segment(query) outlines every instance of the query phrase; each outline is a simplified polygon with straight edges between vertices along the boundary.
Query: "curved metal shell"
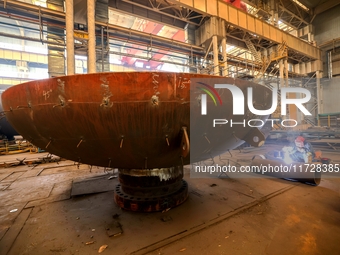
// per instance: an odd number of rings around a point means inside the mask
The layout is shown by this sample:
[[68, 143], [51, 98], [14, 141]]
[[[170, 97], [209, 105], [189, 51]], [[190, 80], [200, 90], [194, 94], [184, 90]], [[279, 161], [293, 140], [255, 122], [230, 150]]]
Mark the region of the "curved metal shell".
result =
[[[79, 162], [92, 165], [130, 169], [170, 167], [189, 163], [189, 156], [182, 158], [182, 140], [184, 126], [190, 132], [190, 78], [205, 78], [210, 76], [195, 74], [139, 72], [125, 72], [121, 73], [102, 73], [67, 76], [29, 82], [9, 88], [2, 95], [3, 105], [8, 120], [22, 136], [37, 146], [59, 156]], [[210, 145], [224, 151], [234, 148], [243, 142], [243, 138], [253, 131], [249, 128], [233, 130], [229, 129], [219, 131], [226, 137]], [[272, 102], [263, 96], [264, 92], [271, 92], [268, 88], [241, 80], [229, 79], [245, 91], [247, 86], [254, 86], [258, 92], [264, 110]], [[203, 125], [202, 132], [212, 132], [210, 127], [205, 131]], [[191, 116], [195, 119], [200, 120], [201, 116]], [[225, 114], [230, 116], [231, 110]]]
[[[10, 125], [6, 117], [7, 116], [0, 116], [0, 135], [4, 136], [9, 140], [15, 139], [14, 138], [14, 136], [19, 135], [17, 131]], [[0, 99], [0, 112], [3, 113], [2, 101]]]

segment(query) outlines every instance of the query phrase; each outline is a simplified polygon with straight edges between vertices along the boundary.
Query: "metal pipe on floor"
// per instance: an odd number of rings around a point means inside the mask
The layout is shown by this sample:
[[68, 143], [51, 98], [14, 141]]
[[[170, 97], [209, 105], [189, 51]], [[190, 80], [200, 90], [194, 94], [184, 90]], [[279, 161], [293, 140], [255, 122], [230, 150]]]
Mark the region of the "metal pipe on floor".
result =
[[251, 165], [252, 168], [256, 167], [257, 172], [262, 174], [279, 178], [294, 180], [305, 183], [313, 185], [319, 185], [321, 180], [321, 171], [316, 170], [317, 162], [314, 163], [315, 168], [312, 164], [298, 163], [286, 164], [282, 161], [271, 160], [259, 158], [253, 158]]

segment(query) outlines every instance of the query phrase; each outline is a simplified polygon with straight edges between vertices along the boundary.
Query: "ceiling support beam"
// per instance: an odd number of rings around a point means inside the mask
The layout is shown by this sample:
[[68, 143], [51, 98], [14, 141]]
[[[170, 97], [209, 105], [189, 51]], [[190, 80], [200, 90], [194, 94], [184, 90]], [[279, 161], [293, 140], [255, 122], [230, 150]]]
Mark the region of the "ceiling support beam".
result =
[[340, 4], [339, 0], [329, 0], [319, 5], [314, 8], [314, 16], [315, 16], [332, 8]]

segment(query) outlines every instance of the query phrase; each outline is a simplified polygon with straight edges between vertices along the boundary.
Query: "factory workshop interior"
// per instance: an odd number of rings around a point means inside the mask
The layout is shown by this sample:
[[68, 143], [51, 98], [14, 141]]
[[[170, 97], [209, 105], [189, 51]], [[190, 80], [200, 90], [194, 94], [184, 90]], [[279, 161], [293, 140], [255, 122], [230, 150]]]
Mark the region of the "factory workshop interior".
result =
[[31, 0], [0, 0], [0, 87], [1, 93], [0, 146], [0, 255], [93, 254], [129, 254], [170, 255], [174, 254], [253, 255], [340, 255], [340, 126], [340, 0]]

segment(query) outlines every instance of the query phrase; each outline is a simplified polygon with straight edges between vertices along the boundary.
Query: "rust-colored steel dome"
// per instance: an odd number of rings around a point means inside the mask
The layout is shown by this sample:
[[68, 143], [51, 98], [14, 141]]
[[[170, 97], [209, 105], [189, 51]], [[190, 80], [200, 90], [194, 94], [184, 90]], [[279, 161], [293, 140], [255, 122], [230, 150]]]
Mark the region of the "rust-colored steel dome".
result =
[[[144, 177], [148, 176], [148, 172], [143, 170], [153, 169], [156, 174], [167, 175], [166, 185], [172, 185], [168, 192], [174, 192], [174, 188], [183, 190], [183, 185], [173, 185], [169, 181], [172, 177], [178, 184], [182, 178], [182, 166], [190, 163], [190, 157], [183, 145], [189, 146], [190, 126], [190, 78], [206, 78], [212, 76], [194, 74], [156, 72], [120, 72], [118, 73], [101, 73], [65, 76], [29, 82], [14, 86], [6, 90], [2, 95], [2, 101], [6, 117], [13, 127], [26, 139], [42, 149], [46, 150], [53, 154], [78, 162], [98, 166], [119, 168], [125, 185], [125, 192], [123, 186], [116, 192], [131, 194], [131, 187], [127, 187], [130, 181], [143, 173]], [[226, 127], [221, 131], [222, 137], [216, 141], [216, 147], [224, 151], [234, 148], [249, 138], [249, 134], [254, 134], [254, 128], [234, 129]], [[244, 91], [250, 86], [254, 87], [254, 95], [262, 109], [267, 109], [271, 102], [265, 94], [271, 95], [270, 90], [266, 87], [245, 81], [228, 78], [233, 83]], [[122, 207], [132, 210], [162, 210], [161, 201], [154, 199], [159, 204], [143, 209], [138, 206], [131, 207], [126, 205]], [[224, 99], [226, 109], [231, 109], [224, 115], [230, 117], [232, 110], [232, 99], [230, 94]], [[205, 133], [214, 132], [210, 125], [206, 125], [206, 130], [201, 130]], [[247, 119], [251, 118], [247, 111], [246, 116], [240, 116]], [[201, 116], [191, 115], [199, 121]], [[161, 173], [156, 169], [167, 168]], [[214, 141], [211, 142], [210, 147], [214, 147]], [[186, 187], [183, 192], [188, 192]], [[119, 196], [123, 198], [125, 194]], [[178, 200], [175, 205], [179, 204]]]

